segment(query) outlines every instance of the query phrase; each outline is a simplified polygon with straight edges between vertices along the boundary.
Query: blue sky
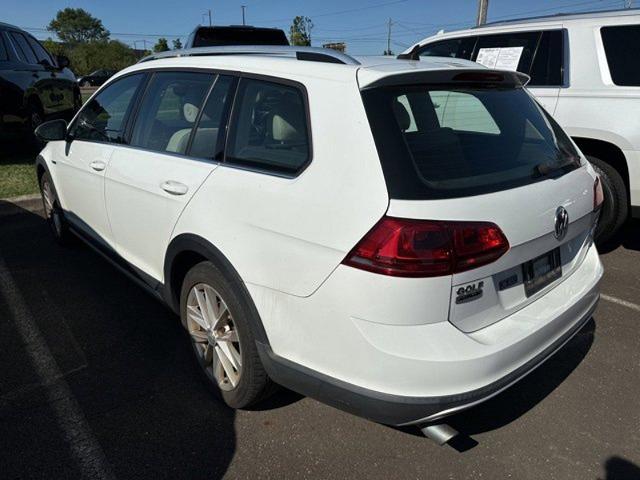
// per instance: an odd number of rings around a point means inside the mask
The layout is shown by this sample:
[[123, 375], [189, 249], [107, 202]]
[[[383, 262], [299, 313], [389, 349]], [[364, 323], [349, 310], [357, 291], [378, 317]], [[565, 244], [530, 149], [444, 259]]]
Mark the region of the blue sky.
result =
[[[349, 54], [380, 55], [386, 47], [387, 21], [392, 18], [392, 50], [398, 53], [416, 41], [442, 29], [453, 30], [470, 26], [475, 22], [477, 0], [312, 0], [301, 1], [289, 0], [230, 0], [224, 1], [180, 0], [2, 0], [0, 20], [27, 29], [38, 38], [43, 39], [51, 35], [44, 30], [58, 10], [66, 7], [83, 8], [102, 20], [106, 28], [112, 32], [112, 36], [132, 46], [142, 47], [145, 39], [148, 48], [162, 35], [170, 40], [179, 37], [184, 41], [195, 25], [208, 23], [207, 10], [211, 8], [214, 25], [241, 24], [241, 5], [246, 5], [246, 24], [284, 28], [287, 33], [293, 17], [297, 15], [307, 15], [313, 20], [312, 42], [315, 47], [330, 41], [346, 41]], [[624, 0], [489, 0], [488, 21], [565, 12], [623, 8]], [[635, 6], [640, 6], [640, 0], [635, 0]]]

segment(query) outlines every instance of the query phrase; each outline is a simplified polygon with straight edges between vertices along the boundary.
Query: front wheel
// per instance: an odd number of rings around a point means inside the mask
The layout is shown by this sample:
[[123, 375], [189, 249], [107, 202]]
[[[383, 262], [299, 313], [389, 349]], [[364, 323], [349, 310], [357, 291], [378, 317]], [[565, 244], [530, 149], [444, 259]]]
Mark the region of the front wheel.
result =
[[271, 383], [260, 361], [250, 323], [257, 320], [252, 308], [239, 290], [237, 282], [231, 282], [212, 262], [203, 262], [193, 267], [186, 275], [181, 292], [181, 319], [189, 334], [195, 356], [208, 381], [221, 396], [227, 405], [233, 408], [243, 408], [251, 405], [266, 397], [271, 390]]
[[602, 206], [598, 225], [595, 234], [595, 241], [600, 244], [608, 242], [622, 226], [626, 220], [628, 215], [628, 201], [626, 185], [622, 177], [618, 171], [610, 165], [597, 157], [587, 156], [587, 158], [594, 168], [600, 177], [604, 195], [604, 201]]
[[45, 172], [40, 179], [40, 188], [46, 220], [57, 242], [63, 245], [67, 245], [71, 243], [72, 235], [68, 228], [62, 209], [59, 202], [53, 182], [49, 173]]

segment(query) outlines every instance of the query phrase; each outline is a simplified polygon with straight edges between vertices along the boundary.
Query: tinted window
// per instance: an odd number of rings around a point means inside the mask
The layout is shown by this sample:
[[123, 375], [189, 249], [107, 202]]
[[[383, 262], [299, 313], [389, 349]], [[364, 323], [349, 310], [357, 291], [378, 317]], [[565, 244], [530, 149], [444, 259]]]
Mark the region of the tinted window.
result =
[[284, 173], [294, 173], [303, 167], [310, 158], [310, 148], [305, 106], [302, 92], [297, 88], [276, 83], [249, 79], [241, 80], [235, 109], [233, 127], [227, 149], [227, 161], [261, 169]]
[[123, 142], [125, 119], [131, 107], [133, 99], [145, 74], [137, 74], [128, 76], [116, 81], [97, 94], [80, 112], [75, 123], [72, 135], [77, 139], [119, 143]]
[[194, 47], [208, 46], [247, 45], [290, 45], [283, 31], [278, 29], [247, 28], [239, 27], [202, 27], [197, 30], [194, 40]]
[[17, 32], [11, 32], [10, 36], [17, 51], [21, 59], [22, 60], [30, 64], [37, 64], [38, 62], [34, 52], [29, 45], [25, 37], [21, 34]]
[[624, 26], [601, 27], [601, 33], [604, 47], [611, 76], [614, 84], [621, 86], [640, 86], [640, 25], [628, 25]]
[[424, 47], [420, 52], [420, 56], [433, 56], [457, 58], [470, 59], [474, 50], [477, 37], [466, 37], [441, 41], [430, 44]]
[[[534, 52], [535, 52], [540, 36], [540, 32], [519, 32], [514, 33], [479, 36], [478, 44], [472, 60], [476, 61], [491, 49], [521, 48], [521, 51], [516, 50], [512, 51], [519, 57], [516, 70], [525, 73], [529, 73]], [[491, 61], [493, 57], [485, 56], [488, 62], [481, 62], [490, 68], [500, 68], [500, 64], [495, 64]], [[495, 60], [500, 61], [500, 55]]]
[[0, 61], [4, 61], [8, 60], [8, 56], [6, 48], [3, 37], [3, 33], [4, 32], [0, 31]]
[[37, 58], [37, 61], [40, 62], [45, 61], [52, 65], [52, 61], [50, 56], [48, 53], [37, 40], [30, 36], [27, 36], [27, 40]]
[[207, 92], [214, 78], [213, 74], [185, 72], [163, 72], [154, 74], [148, 86], [138, 114], [136, 119], [131, 141], [132, 145], [151, 150], [185, 154], [187, 150], [190, 137]]
[[533, 100], [525, 90], [520, 88], [434, 87], [420, 85], [376, 88], [362, 92], [365, 106], [380, 156], [389, 192], [392, 198], [406, 199], [447, 198], [481, 194], [521, 186], [544, 179], [541, 172], [555, 177], [578, 167], [579, 157], [570, 140], [552, 119]]
[[559, 86], [563, 84], [563, 59], [564, 55], [563, 32], [559, 30], [543, 32], [529, 74], [531, 78], [529, 85], [534, 86]]
[[201, 117], [192, 140], [191, 148], [189, 154], [191, 156], [213, 159], [221, 159], [222, 151], [222, 140], [224, 136], [224, 129], [221, 127], [228, 112], [230, 101], [229, 97], [231, 96], [230, 88], [234, 81], [233, 77], [227, 76], [219, 76], [212, 91], [209, 96], [203, 109]]

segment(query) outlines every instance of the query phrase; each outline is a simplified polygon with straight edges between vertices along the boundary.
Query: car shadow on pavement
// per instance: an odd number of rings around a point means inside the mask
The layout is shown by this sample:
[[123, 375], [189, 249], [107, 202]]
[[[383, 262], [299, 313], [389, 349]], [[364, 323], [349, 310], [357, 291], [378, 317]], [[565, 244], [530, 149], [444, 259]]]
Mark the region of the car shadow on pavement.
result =
[[598, 245], [598, 249], [600, 253], [605, 254], [614, 250], [621, 246], [629, 250], [640, 251], [640, 219], [629, 219], [617, 234], [609, 241], [601, 245]]
[[640, 479], [640, 467], [625, 459], [617, 456], [611, 456], [606, 462], [604, 466], [605, 472], [605, 476], [602, 480], [635, 480]]
[[[83, 445], [71, 447], [78, 429], [60, 414], [50, 393], [52, 387], [62, 381], [90, 434], [97, 442], [115, 476], [125, 478], [223, 477], [236, 450], [235, 413], [213, 397], [193, 356], [189, 341], [176, 316], [88, 248], [80, 244], [64, 249], [55, 243], [43, 218], [29, 210], [39, 208], [35, 201], [26, 209], [0, 200], [0, 266], [5, 285], [0, 284], [0, 423], [1, 469], [5, 478], [45, 477], [80, 478], [82, 461], [76, 458]], [[35, 368], [33, 343], [16, 322], [28, 322], [35, 329], [60, 375], [49, 379]]]

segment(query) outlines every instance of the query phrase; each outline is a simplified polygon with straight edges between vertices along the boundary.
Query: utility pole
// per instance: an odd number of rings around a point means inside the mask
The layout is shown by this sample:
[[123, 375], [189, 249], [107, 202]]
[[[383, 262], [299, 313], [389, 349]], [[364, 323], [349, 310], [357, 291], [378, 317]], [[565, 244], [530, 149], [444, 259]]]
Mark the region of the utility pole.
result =
[[245, 20], [245, 12], [246, 6], [244, 5], [241, 6], [242, 12], [242, 24], [243, 26], [246, 25]]
[[207, 12], [203, 13], [202, 16], [204, 17], [208, 15], [209, 26], [212, 26], [212, 16], [211, 9], [208, 9]]
[[478, 0], [478, 4], [477, 23], [478, 26], [486, 23], [487, 13], [489, 0]]
[[387, 50], [385, 51], [385, 55], [391, 55], [390, 42], [391, 44], [391, 28], [393, 24], [392, 20], [390, 17], [388, 20], [388, 27], [387, 46]]

